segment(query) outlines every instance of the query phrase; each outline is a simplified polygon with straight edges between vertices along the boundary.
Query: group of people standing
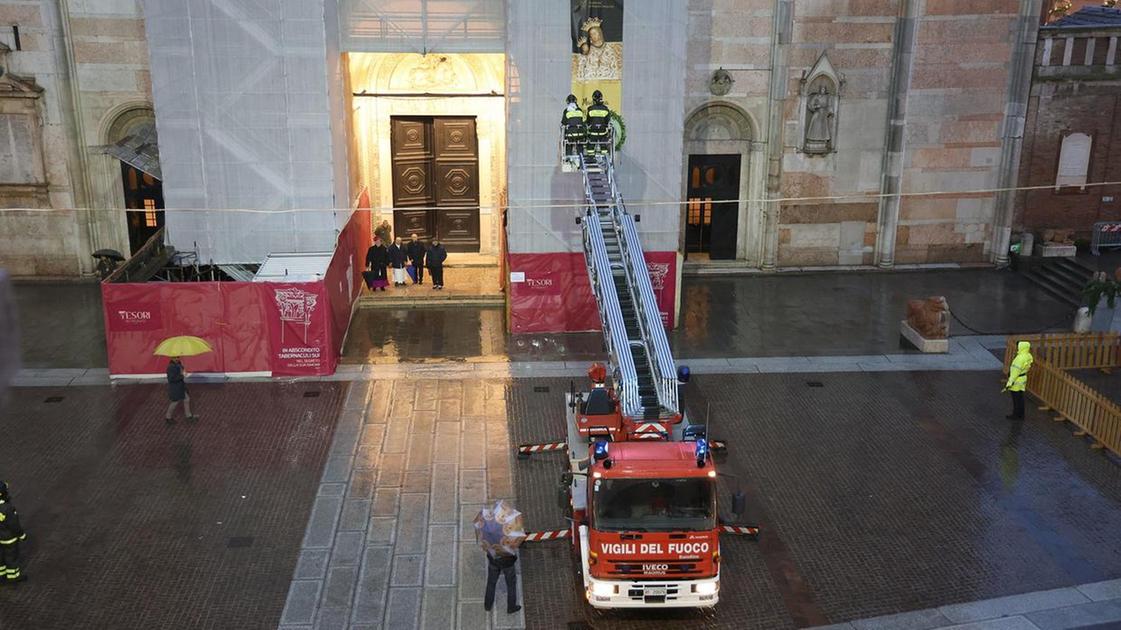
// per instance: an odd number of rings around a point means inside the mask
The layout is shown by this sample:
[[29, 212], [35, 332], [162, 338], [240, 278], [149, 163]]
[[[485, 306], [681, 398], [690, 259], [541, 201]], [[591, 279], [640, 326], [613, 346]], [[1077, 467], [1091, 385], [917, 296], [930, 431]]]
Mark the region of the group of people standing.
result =
[[367, 251], [366, 260], [367, 271], [364, 276], [370, 289], [384, 291], [388, 284], [387, 269], [392, 269], [393, 283], [395, 287], [407, 286], [406, 277], [411, 277], [413, 284], [424, 284], [424, 271], [427, 267], [430, 274], [434, 290], [444, 289], [443, 266], [448, 254], [437, 238], [433, 239], [431, 245], [427, 247], [418, 238], [418, 234], [412, 234], [407, 244], [402, 244], [402, 240], [399, 236], [388, 247], [376, 236], [374, 243]]

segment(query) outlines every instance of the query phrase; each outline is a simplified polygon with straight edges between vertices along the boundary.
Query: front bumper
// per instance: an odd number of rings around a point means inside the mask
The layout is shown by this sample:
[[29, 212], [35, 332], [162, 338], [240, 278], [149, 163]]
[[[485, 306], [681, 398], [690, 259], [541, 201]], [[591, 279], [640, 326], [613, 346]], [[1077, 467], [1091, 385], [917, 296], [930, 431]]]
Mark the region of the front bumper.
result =
[[677, 581], [668, 580], [662, 581], [599, 580], [589, 577], [585, 578], [586, 589], [585, 595], [588, 602], [593, 608], [608, 609], [614, 608], [685, 607], [694, 608], [715, 606], [719, 599], [719, 576], [713, 578]]

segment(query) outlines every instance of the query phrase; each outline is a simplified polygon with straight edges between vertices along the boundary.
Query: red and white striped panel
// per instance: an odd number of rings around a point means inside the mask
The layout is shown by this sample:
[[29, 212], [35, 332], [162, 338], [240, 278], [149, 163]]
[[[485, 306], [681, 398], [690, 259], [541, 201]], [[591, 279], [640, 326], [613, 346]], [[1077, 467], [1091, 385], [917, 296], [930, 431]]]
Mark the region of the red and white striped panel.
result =
[[758, 536], [759, 532], [759, 527], [744, 526], [722, 525], [720, 530], [724, 533], [727, 533], [739, 535]]
[[554, 443], [520, 445], [517, 450], [522, 453], [537, 453], [542, 452], [562, 450], [566, 448], [566, 442], [552, 442]]
[[532, 532], [528, 533], [524, 542], [539, 542], [551, 540], [555, 540], [569, 537], [571, 534], [571, 529], [562, 529], [539, 532]]
[[666, 428], [663, 424], [657, 423], [649, 422], [639, 425], [635, 432], [640, 433], [652, 432], [663, 433], [667, 432]]
[[1108, 224], [1101, 227], [1100, 230], [1103, 232], [1121, 232], [1121, 223], [1116, 223], [1114, 224]]

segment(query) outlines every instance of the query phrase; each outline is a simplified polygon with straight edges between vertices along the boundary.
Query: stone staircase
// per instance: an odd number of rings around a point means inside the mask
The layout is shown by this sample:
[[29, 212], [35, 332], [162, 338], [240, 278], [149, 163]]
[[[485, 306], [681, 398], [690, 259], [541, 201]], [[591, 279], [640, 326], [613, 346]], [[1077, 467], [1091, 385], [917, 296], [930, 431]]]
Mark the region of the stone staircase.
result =
[[1018, 269], [1029, 281], [1060, 301], [1075, 307], [1083, 306], [1082, 290], [1093, 274], [1095, 270], [1073, 257], [1060, 257], [1050, 258], [1033, 257], [1021, 259]]

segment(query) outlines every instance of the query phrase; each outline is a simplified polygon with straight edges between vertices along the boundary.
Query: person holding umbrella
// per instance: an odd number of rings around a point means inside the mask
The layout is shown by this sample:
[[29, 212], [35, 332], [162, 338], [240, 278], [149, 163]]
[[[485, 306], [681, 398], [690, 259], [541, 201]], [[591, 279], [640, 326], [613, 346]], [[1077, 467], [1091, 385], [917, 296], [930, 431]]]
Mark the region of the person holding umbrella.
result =
[[498, 579], [500, 574], [505, 578], [507, 597], [507, 614], [515, 614], [522, 608], [517, 603], [516, 568], [517, 557], [516, 550], [526, 538], [521, 513], [503, 500], [498, 500], [493, 508], [483, 508], [474, 520], [477, 540], [486, 555], [488, 563], [487, 581], [484, 599], [484, 609], [489, 612], [493, 607]]
[[198, 416], [192, 413], [190, 403], [190, 397], [187, 390], [185, 379], [186, 373], [180, 360], [184, 356], [195, 356], [213, 351], [210, 345], [203, 339], [191, 336], [179, 336], [166, 339], [158, 345], [154, 354], [160, 356], [169, 356], [170, 360], [166, 370], [168, 386], [168, 397], [170, 402], [165, 415], [165, 422], [169, 425], [175, 424], [174, 413], [180, 402], [183, 403], [187, 422], [193, 422], [198, 420]]

